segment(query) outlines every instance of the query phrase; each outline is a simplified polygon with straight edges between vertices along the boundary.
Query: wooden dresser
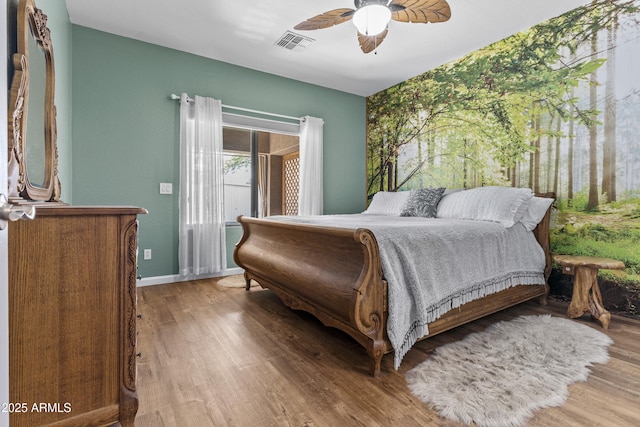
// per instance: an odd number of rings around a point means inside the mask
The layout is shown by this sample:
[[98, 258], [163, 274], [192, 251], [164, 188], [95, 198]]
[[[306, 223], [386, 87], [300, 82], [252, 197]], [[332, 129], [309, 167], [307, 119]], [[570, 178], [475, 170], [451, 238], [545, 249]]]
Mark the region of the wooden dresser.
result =
[[129, 207], [82, 207], [53, 204], [45, 207], [37, 206], [35, 220], [13, 222], [9, 228], [9, 337], [10, 401], [13, 406], [10, 421], [12, 427], [49, 425], [62, 426], [101, 426], [119, 422], [124, 426], [132, 426], [138, 405], [136, 390], [136, 307], [137, 214], [147, 213], [144, 209]]

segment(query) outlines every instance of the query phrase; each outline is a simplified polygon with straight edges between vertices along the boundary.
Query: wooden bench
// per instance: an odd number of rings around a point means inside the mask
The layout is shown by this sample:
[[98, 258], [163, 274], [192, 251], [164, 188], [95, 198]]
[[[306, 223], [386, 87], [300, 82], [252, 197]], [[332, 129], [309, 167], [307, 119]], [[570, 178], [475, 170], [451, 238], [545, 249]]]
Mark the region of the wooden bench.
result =
[[616, 260], [605, 258], [587, 256], [553, 255], [553, 261], [561, 265], [563, 274], [573, 275], [574, 279], [572, 299], [567, 311], [568, 318], [576, 318], [581, 316], [587, 311], [602, 324], [603, 328], [607, 329], [610, 323], [611, 315], [603, 306], [602, 298], [597, 279], [597, 274], [600, 269], [624, 269], [624, 263]]

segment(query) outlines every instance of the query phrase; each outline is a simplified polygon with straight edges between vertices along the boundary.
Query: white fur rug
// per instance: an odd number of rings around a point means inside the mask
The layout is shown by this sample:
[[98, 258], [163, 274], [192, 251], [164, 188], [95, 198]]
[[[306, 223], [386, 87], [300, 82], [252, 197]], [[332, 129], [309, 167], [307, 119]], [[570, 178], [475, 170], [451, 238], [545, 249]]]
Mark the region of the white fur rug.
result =
[[533, 316], [522, 316], [513, 320], [496, 323], [481, 332], [470, 334], [462, 340], [439, 347], [430, 358], [407, 372], [406, 377], [409, 387], [414, 394], [433, 408], [442, 416], [456, 421], [483, 427], [522, 426], [533, 415], [534, 411], [545, 407], [560, 406], [567, 400], [569, 384], [586, 380], [590, 372], [589, 367], [595, 363], [607, 363], [609, 356], [606, 348], [613, 342], [608, 336], [590, 327], [568, 319], [546, 315]]

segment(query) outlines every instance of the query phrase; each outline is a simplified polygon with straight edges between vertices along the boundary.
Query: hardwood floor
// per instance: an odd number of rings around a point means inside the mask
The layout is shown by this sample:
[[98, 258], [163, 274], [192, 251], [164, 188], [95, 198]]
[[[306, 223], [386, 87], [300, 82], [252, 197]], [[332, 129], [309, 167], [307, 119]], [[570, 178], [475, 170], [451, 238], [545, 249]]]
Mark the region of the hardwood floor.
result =
[[[215, 279], [138, 288], [138, 309], [142, 316], [139, 322], [138, 350], [142, 353], [138, 365], [137, 385], [140, 405], [135, 425], [139, 427], [178, 426], [182, 427], [231, 426], [454, 426], [461, 425], [442, 419], [410, 393], [405, 382], [404, 373], [428, 357], [437, 346], [460, 339], [470, 332], [482, 330], [491, 323], [525, 314], [549, 313], [564, 317], [567, 305], [552, 302], [546, 307], [533, 302], [526, 303], [418, 343], [407, 355], [398, 371], [393, 371], [392, 354], [383, 358], [381, 375], [377, 380], [368, 375], [369, 360], [363, 348], [342, 332], [324, 326], [311, 315], [287, 309], [271, 291], [253, 287], [249, 293], [242, 289], [217, 286]], [[607, 334], [615, 341], [610, 350], [611, 360], [605, 365], [595, 365], [587, 382], [570, 385], [568, 401], [561, 407], [540, 410], [530, 421], [529, 426], [640, 426], [640, 321], [614, 316]], [[601, 330], [599, 324], [585, 316], [575, 320]]]

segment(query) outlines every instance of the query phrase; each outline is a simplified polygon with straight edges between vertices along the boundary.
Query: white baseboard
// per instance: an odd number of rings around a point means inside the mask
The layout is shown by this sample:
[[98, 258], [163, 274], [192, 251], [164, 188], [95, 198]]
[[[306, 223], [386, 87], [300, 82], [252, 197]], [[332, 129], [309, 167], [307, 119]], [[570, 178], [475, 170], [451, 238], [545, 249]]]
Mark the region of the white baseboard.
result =
[[177, 274], [175, 275], [158, 276], [145, 278], [142, 278], [137, 281], [137, 287], [149, 286], [154, 285], [164, 284], [194, 280], [205, 279], [209, 278], [226, 276], [238, 274], [241, 274], [245, 271], [241, 268], [231, 268], [216, 273], [212, 273], [207, 275], [200, 276], [196, 279], [189, 276], [185, 277]]

